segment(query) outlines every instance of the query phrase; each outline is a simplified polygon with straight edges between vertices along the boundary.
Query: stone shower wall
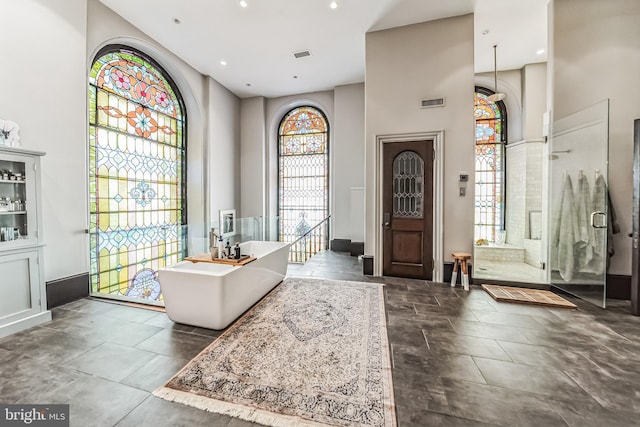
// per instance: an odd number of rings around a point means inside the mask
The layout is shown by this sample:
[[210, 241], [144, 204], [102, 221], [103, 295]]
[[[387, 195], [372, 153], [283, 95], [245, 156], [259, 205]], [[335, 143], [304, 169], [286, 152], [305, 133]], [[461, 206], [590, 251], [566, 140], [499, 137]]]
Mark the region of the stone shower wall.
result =
[[542, 212], [543, 176], [542, 141], [524, 141], [509, 145], [506, 150], [507, 178], [506, 201], [507, 205], [506, 216], [507, 244], [526, 249], [525, 261], [535, 267], [539, 266], [541, 240], [531, 240], [530, 219], [531, 212]]

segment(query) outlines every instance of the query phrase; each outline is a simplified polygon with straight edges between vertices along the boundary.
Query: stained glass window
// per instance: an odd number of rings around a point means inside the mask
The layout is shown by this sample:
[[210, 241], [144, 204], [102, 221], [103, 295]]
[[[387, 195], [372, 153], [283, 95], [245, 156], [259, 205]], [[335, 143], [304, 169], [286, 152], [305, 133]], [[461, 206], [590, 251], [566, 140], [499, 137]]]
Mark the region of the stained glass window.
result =
[[489, 101], [488, 96], [493, 93], [487, 89], [477, 87], [475, 93], [474, 113], [476, 126], [475, 137], [475, 230], [475, 239], [485, 239], [490, 242], [495, 242], [496, 233], [504, 228], [504, 148], [506, 141], [506, 110], [502, 101], [495, 103]]
[[185, 222], [185, 113], [179, 93], [167, 74], [153, 61], [140, 52], [124, 47], [110, 46], [97, 55], [90, 71], [89, 82], [89, 169], [90, 230], [90, 281], [92, 294], [162, 305], [162, 297], [157, 276], [158, 269], [177, 262], [185, 256], [182, 227]]
[[[316, 108], [304, 106], [293, 109], [284, 116], [279, 126], [279, 216], [280, 222], [279, 235], [281, 241], [293, 242], [328, 216], [328, 125], [324, 114]], [[328, 242], [328, 223], [322, 232], [320, 246], [326, 249]]]

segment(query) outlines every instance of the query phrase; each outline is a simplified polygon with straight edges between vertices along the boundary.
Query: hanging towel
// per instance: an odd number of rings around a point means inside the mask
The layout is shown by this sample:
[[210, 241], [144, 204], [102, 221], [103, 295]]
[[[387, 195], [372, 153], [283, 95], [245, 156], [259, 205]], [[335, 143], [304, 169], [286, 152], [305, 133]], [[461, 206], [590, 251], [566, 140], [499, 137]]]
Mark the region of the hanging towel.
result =
[[588, 265], [594, 257], [595, 237], [594, 229], [591, 225], [592, 202], [590, 186], [587, 178], [581, 171], [579, 175], [577, 194], [576, 192], [576, 215], [578, 227], [578, 231], [576, 247], [576, 267], [577, 271], [590, 271]]
[[558, 269], [561, 277], [567, 282], [572, 280], [575, 269], [575, 246], [579, 237], [579, 230], [574, 199], [574, 193], [571, 179], [568, 174], [564, 183], [560, 211], [558, 227], [554, 239], [557, 244], [557, 257]]
[[617, 218], [609, 192], [607, 191], [608, 210], [607, 221], [607, 261], [606, 263], [607, 271], [610, 263], [610, 259], [615, 253], [613, 241], [614, 240], [613, 235], [620, 233], [620, 227], [617, 221]]

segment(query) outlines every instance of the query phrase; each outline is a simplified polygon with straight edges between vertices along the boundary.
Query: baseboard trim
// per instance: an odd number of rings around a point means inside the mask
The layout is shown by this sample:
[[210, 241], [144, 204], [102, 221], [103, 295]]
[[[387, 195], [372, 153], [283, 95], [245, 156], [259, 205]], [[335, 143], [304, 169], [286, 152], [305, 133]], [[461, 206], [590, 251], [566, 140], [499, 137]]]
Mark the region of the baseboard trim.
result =
[[623, 275], [607, 274], [606, 295], [607, 298], [610, 299], [631, 300], [631, 276]]
[[333, 239], [330, 246], [332, 251], [337, 252], [350, 252], [351, 250], [351, 240], [349, 239]]
[[81, 274], [55, 280], [46, 283], [47, 304], [48, 310], [56, 307], [89, 296], [89, 273], [83, 273]]
[[350, 242], [350, 252], [351, 256], [357, 256], [364, 255], [364, 243], [362, 242]]

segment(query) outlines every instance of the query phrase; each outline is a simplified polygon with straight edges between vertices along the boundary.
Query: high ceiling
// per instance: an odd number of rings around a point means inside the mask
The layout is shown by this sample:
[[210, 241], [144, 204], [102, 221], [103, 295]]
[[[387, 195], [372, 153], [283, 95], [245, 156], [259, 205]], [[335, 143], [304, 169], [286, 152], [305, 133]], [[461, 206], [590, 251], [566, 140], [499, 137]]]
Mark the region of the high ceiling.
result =
[[[242, 7], [239, 0], [99, 0], [104, 4], [174, 53], [201, 73], [212, 77], [240, 97], [262, 96], [273, 97], [330, 89], [336, 86], [364, 81], [365, 51], [365, 32], [373, 31], [464, 14], [474, 13], [475, 57], [475, 72], [493, 71], [493, 44], [497, 45], [498, 69], [517, 69], [526, 64], [546, 61], [547, 9], [548, 0], [336, 0], [336, 9], [330, 7], [331, 0], [245, 0], [247, 7]], [[293, 53], [309, 49], [311, 56], [299, 59], [294, 58]]]

